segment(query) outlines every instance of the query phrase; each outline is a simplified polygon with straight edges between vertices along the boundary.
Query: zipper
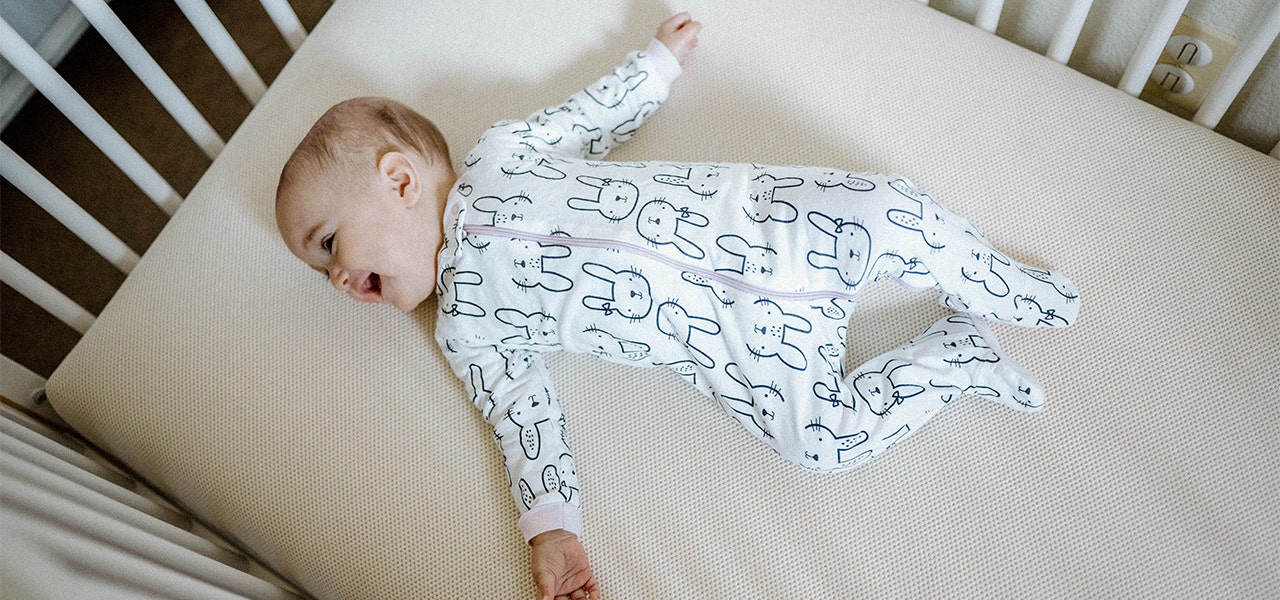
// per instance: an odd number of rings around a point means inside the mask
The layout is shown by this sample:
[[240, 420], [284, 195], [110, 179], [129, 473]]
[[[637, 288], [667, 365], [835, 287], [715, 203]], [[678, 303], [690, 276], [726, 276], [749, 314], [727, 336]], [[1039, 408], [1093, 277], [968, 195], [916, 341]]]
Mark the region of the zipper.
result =
[[617, 240], [538, 234], [510, 228], [484, 225], [463, 225], [464, 236], [475, 234], [519, 239], [536, 242], [574, 247], [617, 250], [636, 254], [682, 271], [688, 272], [748, 294], [779, 300], [822, 300], [834, 298], [848, 300], [856, 300], [860, 294], [839, 291], [821, 290], [805, 292], [786, 292], [754, 285], [716, 271], [685, 263], [642, 246]]

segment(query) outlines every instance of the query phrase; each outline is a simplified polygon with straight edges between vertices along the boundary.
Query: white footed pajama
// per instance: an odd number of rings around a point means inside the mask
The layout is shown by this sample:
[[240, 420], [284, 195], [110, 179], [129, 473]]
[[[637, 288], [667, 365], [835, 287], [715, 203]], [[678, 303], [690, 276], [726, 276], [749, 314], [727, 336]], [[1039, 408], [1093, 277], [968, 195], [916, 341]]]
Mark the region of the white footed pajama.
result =
[[[627, 364], [670, 367], [709, 396], [782, 457], [809, 470], [836, 471], [860, 463], [906, 437], [951, 400], [965, 394], [981, 395], [1018, 410], [1036, 410], [1045, 400], [1036, 379], [1001, 353], [983, 318], [1040, 327], [1065, 327], [1075, 320], [1079, 305], [1076, 290], [1063, 274], [1022, 265], [994, 249], [976, 229], [901, 178], [810, 167], [778, 167], [749, 164], [625, 163], [599, 161], [611, 147], [627, 139], [663, 100], [680, 67], [659, 43], [561, 104], [491, 128], [469, 153], [446, 207], [446, 244], [440, 255], [438, 341], [494, 432], [504, 455], [525, 538], [557, 527], [580, 533], [579, 491], [560, 406], [542, 356], [550, 350], [580, 351]], [[892, 278], [912, 288], [938, 290], [945, 304], [961, 312], [940, 320], [908, 343], [847, 372], [844, 368], [847, 317], [868, 282]]]

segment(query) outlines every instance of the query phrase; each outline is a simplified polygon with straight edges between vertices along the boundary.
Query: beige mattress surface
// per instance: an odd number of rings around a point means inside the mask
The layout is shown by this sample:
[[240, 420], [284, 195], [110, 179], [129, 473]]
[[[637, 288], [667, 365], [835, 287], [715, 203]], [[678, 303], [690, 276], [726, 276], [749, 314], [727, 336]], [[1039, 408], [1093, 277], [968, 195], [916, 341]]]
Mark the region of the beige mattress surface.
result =
[[[1028, 416], [973, 397], [961, 400], [887, 455], [843, 475], [817, 476], [785, 463], [670, 371], [628, 369], [581, 356], [552, 359], [578, 460], [588, 549], [605, 593], [611, 598], [1095, 597], [1262, 597], [1280, 590], [1280, 311], [1280, 163], [913, 1], [628, 3], [339, 0], [289, 64], [87, 335], [49, 382], [50, 400], [67, 420], [319, 598], [531, 597], [527, 556], [492, 435], [433, 345], [434, 300], [410, 315], [352, 303], [291, 255], [277, 238], [271, 198], [281, 164], [315, 118], [336, 101], [369, 93], [397, 98], [437, 120], [459, 160], [485, 126], [560, 101], [642, 46], [671, 8], [690, 9], [705, 25], [700, 45], [663, 109], [610, 158], [807, 164], [900, 173], [979, 226], [994, 243], [1021, 262], [1063, 270], [1081, 287], [1084, 304], [1079, 324], [1062, 332], [995, 326], [1004, 348], [1042, 379], [1048, 409]], [[904, 342], [946, 312], [933, 297], [882, 283], [861, 302], [850, 327], [849, 361], [854, 364]]]

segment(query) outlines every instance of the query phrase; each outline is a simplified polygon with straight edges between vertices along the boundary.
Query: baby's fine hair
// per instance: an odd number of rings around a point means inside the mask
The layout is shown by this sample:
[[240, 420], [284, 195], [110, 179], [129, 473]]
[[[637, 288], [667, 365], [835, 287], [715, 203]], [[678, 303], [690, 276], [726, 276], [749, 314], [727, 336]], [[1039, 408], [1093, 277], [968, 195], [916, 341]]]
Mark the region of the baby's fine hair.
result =
[[367, 176], [368, 171], [362, 172], [361, 165], [374, 165], [383, 154], [390, 151], [418, 153], [429, 166], [451, 166], [446, 140], [436, 126], [428, 119], [401, 103], [383, 97], [357, 97], [338, 103], [324, 113], [303, 138], [282, 169], [277, 195], [305, 180], [321, 177], [331, 178], [337, 175], [340, 181], [352, 177]]

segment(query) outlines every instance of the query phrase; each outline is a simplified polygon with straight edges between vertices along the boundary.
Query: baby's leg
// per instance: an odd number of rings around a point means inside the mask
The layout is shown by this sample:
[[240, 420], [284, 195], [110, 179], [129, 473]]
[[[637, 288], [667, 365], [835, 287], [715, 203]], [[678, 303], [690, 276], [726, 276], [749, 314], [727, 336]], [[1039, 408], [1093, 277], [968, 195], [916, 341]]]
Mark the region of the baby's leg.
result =
[[868, 361], [843, 379], [821, 380], [813, 384], [813, 398], [799, 398], [785, 409], [794, 413], [788, 416], [791, 427], [774, 433], [774, 438], [766, 440], [786, 458], [807, 469], [822, 471], [844, 470], [880, 454], [915, 431], [942, 408], [964, 393], [986, 397], [1017, 410], [1031, 412], [1042, 408], [1044, 396], [1035, 377], [1001, 353], [992, 336], [981, 320], [968, 315], [953, 315], [941, 320], [906, 345]]
[[976, 314], [999, 321], [1033, 327], [1066, 327], [1076, 320], [1080, 306], [1077, 288], [1063, 273], [1028, 266], [1012, 259], [997, 249], [966, 219], [949, 211], [928, 196], [917, 192], [903, 180], [898, 180], [893, 187], [899, 194], [919, 204], [924, 218], [918, 222], [900, 210], [890, 209], [886, 214], [888, 222], [901, 228], [921, 231], [921, 239], [928, 248], [920, 257], [943, 292], [942, 303], [952, 309]]
[[894, 279], [913, 289], [939, 288], [948, 307], [1005, 322], [1029, 326], [1062, 327], [1073, 323], [1079, 308], [1078, 293], [1071, 281], [1060, 273], [1020, 264], [993, 247], [969, 221], [947, 210], [904, 179], [874, 174], [848, 174], [810, 170], [797, 174], [811, 177], [816, 184], [793, 189], [806, 220], [812, 225], [810, 264], [819, 269], [815, 277], [837, 271], [843, 283], [855, 290], [869, 280]]

